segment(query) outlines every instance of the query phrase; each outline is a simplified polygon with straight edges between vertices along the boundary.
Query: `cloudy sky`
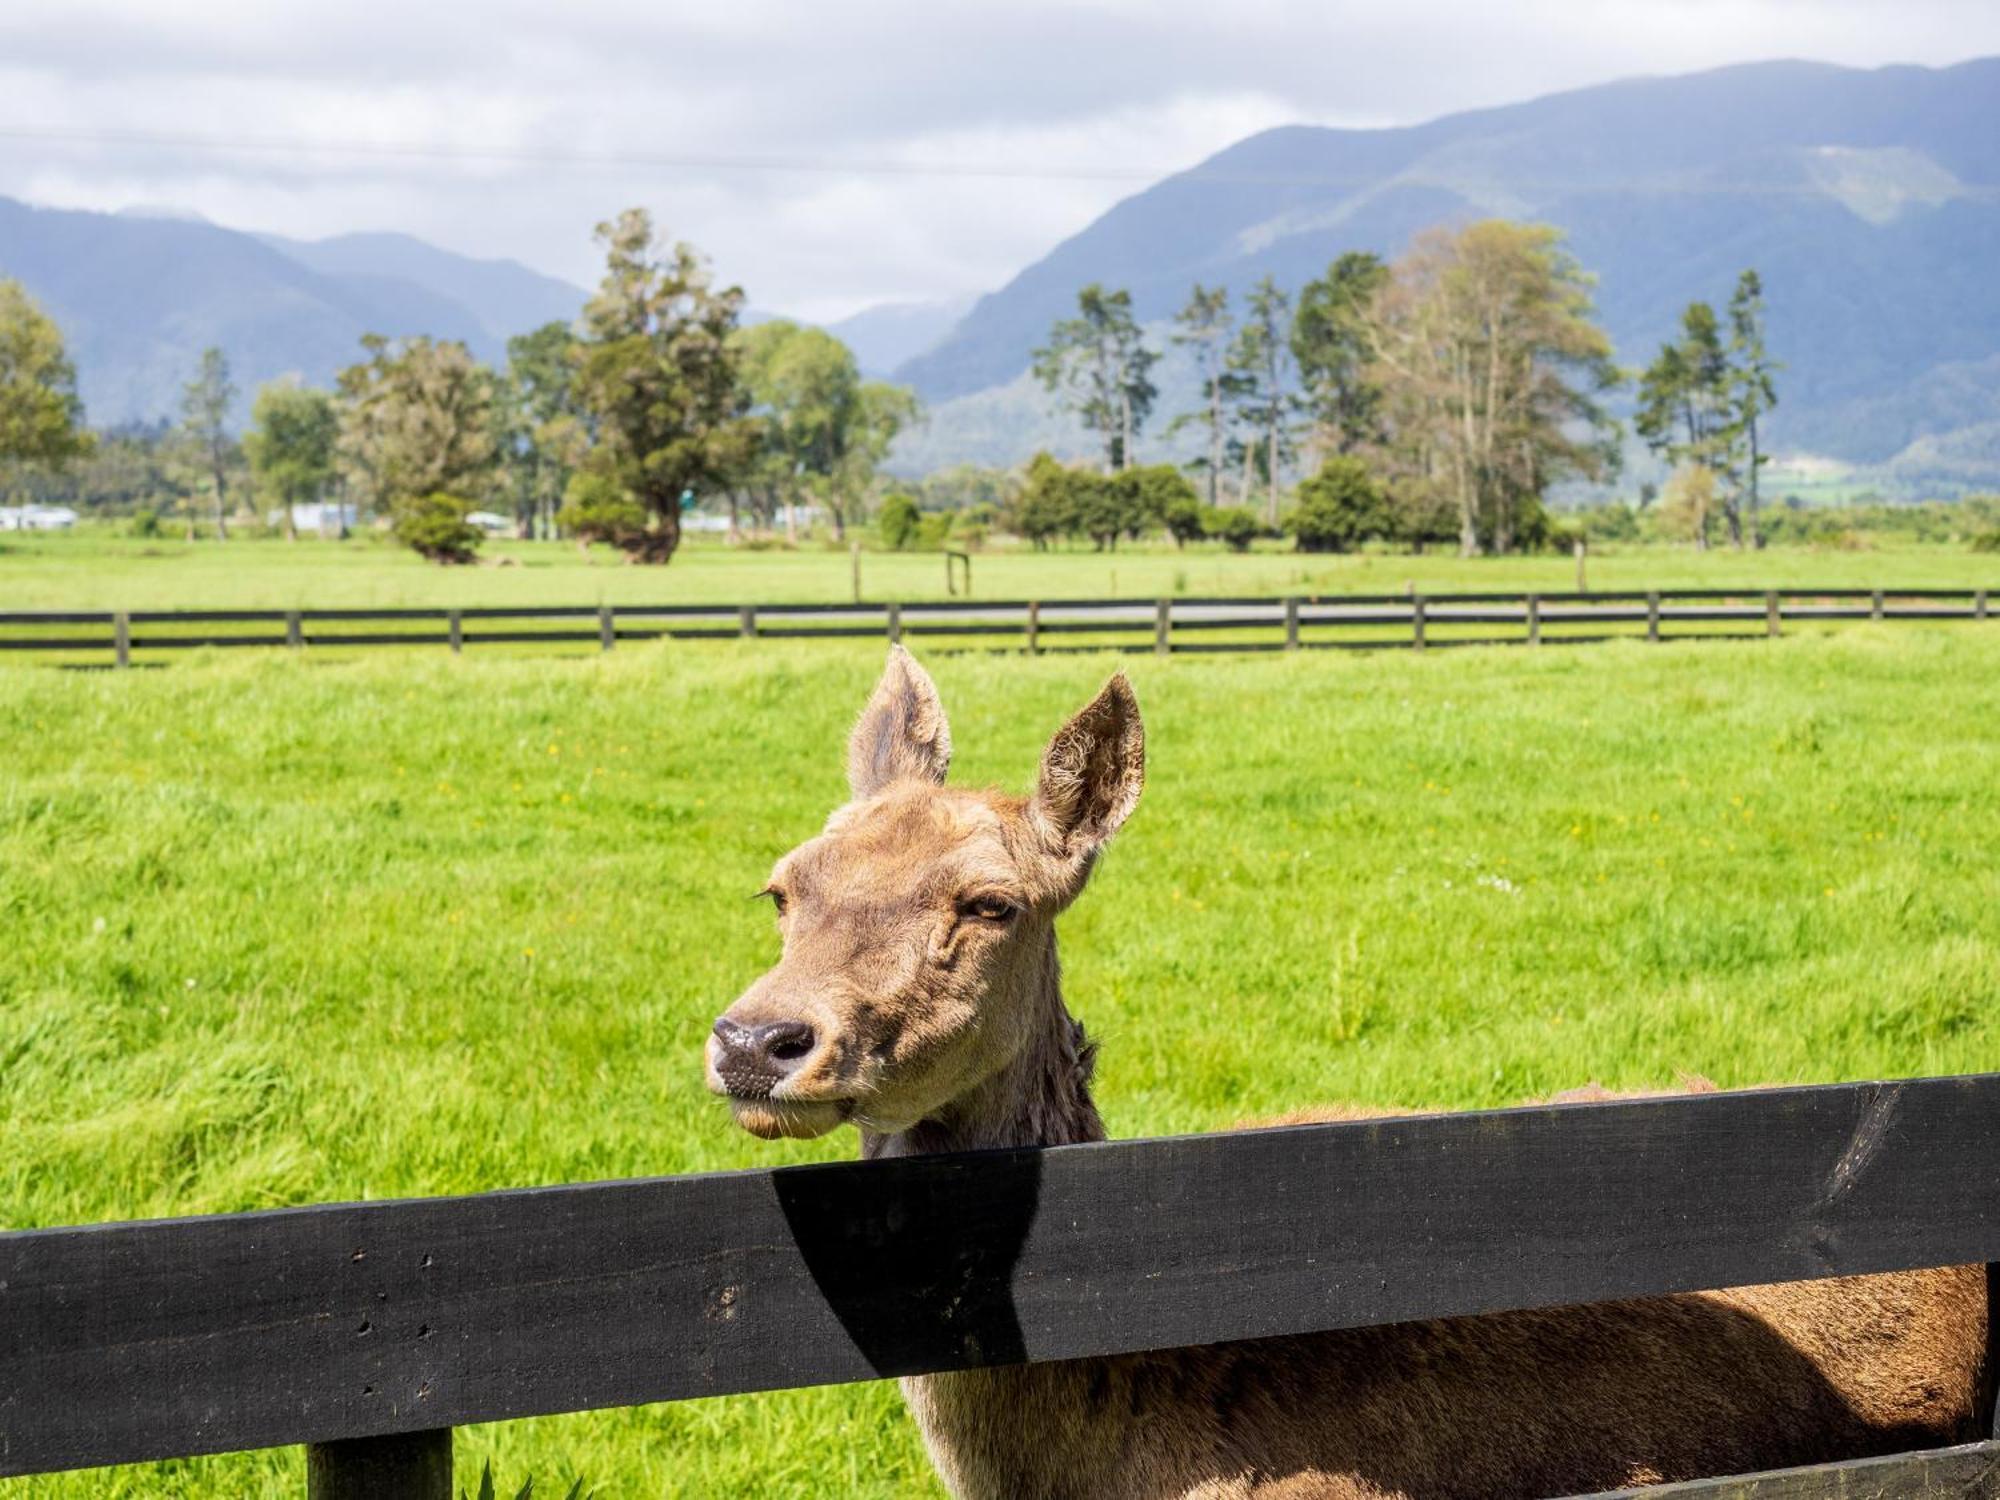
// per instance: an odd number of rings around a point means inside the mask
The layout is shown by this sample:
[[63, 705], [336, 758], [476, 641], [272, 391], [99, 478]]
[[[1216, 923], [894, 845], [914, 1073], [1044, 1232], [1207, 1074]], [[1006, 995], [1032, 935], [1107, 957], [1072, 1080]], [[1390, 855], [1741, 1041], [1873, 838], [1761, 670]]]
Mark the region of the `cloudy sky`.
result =
[[1940, 64], [2000, 52], [2000, 4], [1992, 0], [1253, 0], [1095, 0], [791, 0], [414, 3], [410, 0], [66, 0], [0, 5], [0, 194], [67, 207], [191, 209], [222, 223], [312, 237], [359, 229], [400, 229], [467, 253], [512, 257], [583, 284], [594, 278], [590, 225], [625, 204], [644, 203], [673, 234], [695, 241], [763, 307], [824, 319], [874, 303], [989, 289], [1138, 186], [1260, 129], [1283, 123], [1390, 125], [1634, 74], [1675, 72], [1769, 57]]

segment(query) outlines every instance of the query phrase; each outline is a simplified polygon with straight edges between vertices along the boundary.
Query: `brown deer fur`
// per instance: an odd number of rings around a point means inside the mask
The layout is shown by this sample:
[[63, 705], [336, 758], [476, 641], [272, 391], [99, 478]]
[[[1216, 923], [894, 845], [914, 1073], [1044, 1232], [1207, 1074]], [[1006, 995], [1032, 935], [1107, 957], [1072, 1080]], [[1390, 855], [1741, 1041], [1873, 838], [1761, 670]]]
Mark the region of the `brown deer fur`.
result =
[[[1975, 1436], [1985, 1375], [1986, 1283], [1977, 1267], [1740, 1289], [905, 1379], [903, 1389], [946, 1487], [964, 1500], [1267, 1500], [1553, 1496], [1894, 1451]], [[1080, 892], [1098, 852], [1136, 803], [1144, 771], [1138, 707], [1122, 674], [1054, 737], [1030, 798], [944, 787], [950, 735], [931, 680], [897, 647], [849, 745], [850, 802], [773, 870], [784, 955], [727, 1013], [709, 1047], [709, 1082], [754, 1134], [812, 1136], [851, 1120], [868, 1157], [1104, 1138], [1089, 1089], [1093, 1051], [1062, 1001], [1053, 919]], [[785, 1065], [732, 1054], [725, 1036], [797, 1022], [810, 1053]], [[1593, 1084], [1557, 1098], [1583, 1104], [1609, 1095]], [[1381, 1113], [1330, 1109], [1271, 1124]]]

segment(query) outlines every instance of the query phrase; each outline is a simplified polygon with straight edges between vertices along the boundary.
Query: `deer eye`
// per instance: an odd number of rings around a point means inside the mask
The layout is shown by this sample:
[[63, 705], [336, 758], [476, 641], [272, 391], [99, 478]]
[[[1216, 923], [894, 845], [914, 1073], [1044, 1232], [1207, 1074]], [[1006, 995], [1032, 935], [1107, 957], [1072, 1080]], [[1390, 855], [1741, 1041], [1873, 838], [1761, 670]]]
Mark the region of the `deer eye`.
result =
[[993, 923], [1003, 922], [1015, 915], [1016, 908], [1004, 898], [994, 896], [981, 896], [966, 899], [960, 903], [960, 914]]
[[767, 897], [772, 901], [776, 914], [782, 918], [787, 909], [788, 899], [784, 892], [774, 887], [767, 887], [758, 893], [760, 897]]

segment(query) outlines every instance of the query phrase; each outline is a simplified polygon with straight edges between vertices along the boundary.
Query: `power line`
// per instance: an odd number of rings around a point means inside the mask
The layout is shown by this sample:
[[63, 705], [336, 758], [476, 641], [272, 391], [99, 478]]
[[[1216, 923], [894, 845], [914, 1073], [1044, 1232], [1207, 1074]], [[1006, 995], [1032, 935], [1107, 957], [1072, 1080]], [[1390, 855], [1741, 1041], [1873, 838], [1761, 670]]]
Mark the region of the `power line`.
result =
[[[630, 168], [677, 171], [1153, 184], [1168, 179], [1230, 185], [1365, 190], [1395, 185], [1452, 186], [1425, 174], [1374, 176], [1309, 172], [1243, 171], [1212, 167], [1124, 166], [1085, 167], [1044, 163], [916, 162], [879, 158], [842, 159], [778, 154], [721, 154], [586, 150], [405, 141], [314, 141], [268, 137], [227, 137], [192, 133], [0, 124], [0, 142], [47, 145], [110, 146], [232, 154], [500, 163], [535, 166]], [[1501, 177], [1493, 185], [1504, 193], [1581, 194], [1642, 192], [1649, 195], [1822, 198], [1837, 195], [1836, 182], [1724, 183], [1667, 179], [1545, 179]], [[1922, 201], [2000, 198], [2000, 184], [1953, 182], [1904, 196]]]

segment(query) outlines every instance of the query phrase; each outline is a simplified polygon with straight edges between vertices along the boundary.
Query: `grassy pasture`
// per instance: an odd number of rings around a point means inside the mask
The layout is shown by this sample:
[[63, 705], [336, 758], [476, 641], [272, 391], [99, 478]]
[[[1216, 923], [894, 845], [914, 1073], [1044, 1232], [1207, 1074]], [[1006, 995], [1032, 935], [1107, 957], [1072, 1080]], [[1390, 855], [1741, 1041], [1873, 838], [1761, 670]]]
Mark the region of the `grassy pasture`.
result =
[[[400, 654], [329, 666], [276, 654], [187, 656], [171, 672], [77, 675], [0, 664], [0, 1224], [8, 1228], [767, 1164], [846, 1154], [851, 1138], [769, 1147], [737, 1134], [700, 1088], [697, 1049], [711, 1019], [776, 953], [769, 912], [749, 900], [776, 854], [813, 832], [842, 791], [840, 742], [881, 662], [878, 646], [763, 642], [552, 661]], [[1686, 1068], [1734, 1085], [1992, 1068], [2000, 1048], [2000, 822], [1990, 727], [2000, 722], [2000, 629], [1871, 625], [1766, 644], [1131, 661], [1152, 750], [1146, 798], [1062, 930], [1070, 1001], [1103, 1043], [1099, 1100], [1118, 1135], [1203, 1129], [1331, 1097], [1445, 1107], [1493, 1105], [1580, 1082], [1657, 1083]], [[555, 1489], [580, 1472], [608, 1496], [938, 1496], [888, 1385], [679, 1404], [466, 1430], [459, 1460]], [[1108, 657], [938, 660], [965, 781], [1024, 784], [1044, 739], [1112, 666]], [[202, 1496], [299, 1492], [303, 1463], [295, 1450], [0, 1484], [0, 1496]]]
[[[342, 543], [253, 539], [225, 543], [123, 538], [100, 528], [68, 534], [0, 536], [0, 610], [591, 605], [599, 604], [840, 602], [853, 598], [849, 556], [814, 543], [796, 551], [731, 549], [706, 539], [693, 542], [666, 568], [631, 567], [603, 547], [584, 553], [570, 543], [491, 543], [480, 566], [441, 569], [374, 537]], [[1100, 554], [1085, 548], [1040, 553], [1012, 546], [979, 553], [972, 562], [975, 597], [986, 599], [1360, 593], [1573, 590], [1574, 561], [1552, 556], [1465, 560], [1446, 553], [1313, 556], [1271, 546], [1243, 555], [1205, 544], [1183, 550], [1156, 544]], [[1599, 549], [1587, 563], [1593, 590], [1702, 587], [2000, 587], [2000, 560], [1943, 545], [1889, 544], [1860, 551], [1782, 548], [1750, 553], [1638, 545]], [[862, 558], [864, 596], [876, 600], [945, 599], [944, 560], [939, 554], [867, 553]]]

